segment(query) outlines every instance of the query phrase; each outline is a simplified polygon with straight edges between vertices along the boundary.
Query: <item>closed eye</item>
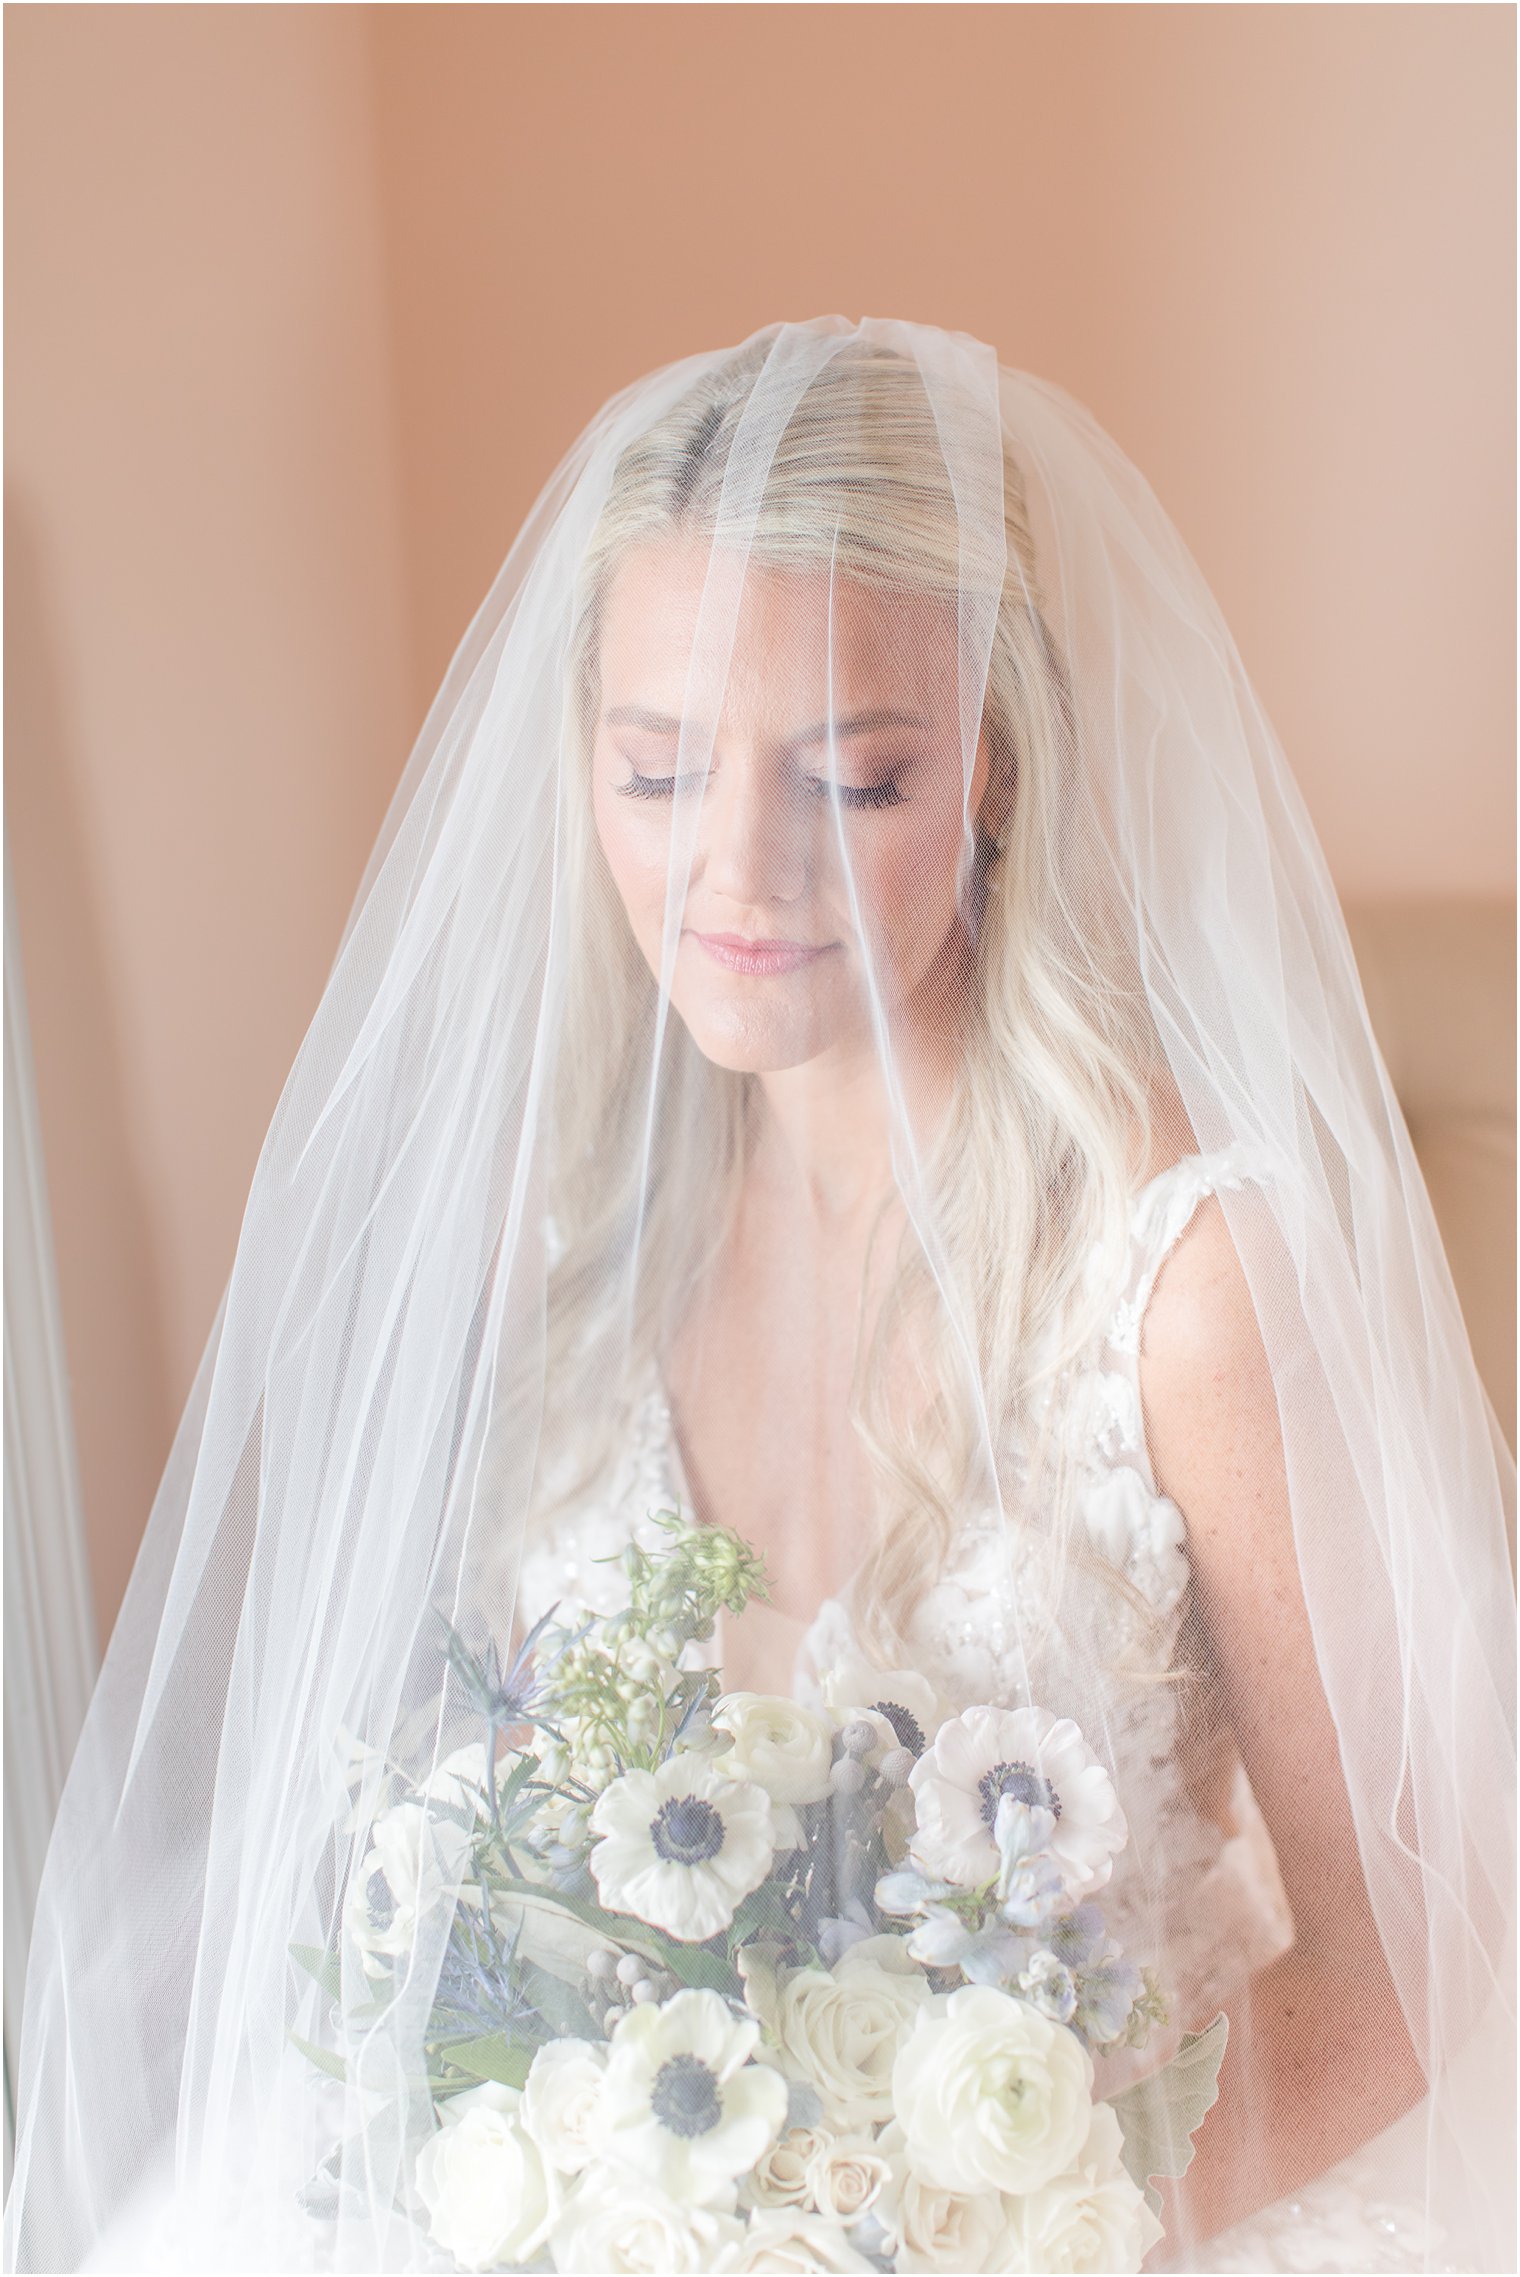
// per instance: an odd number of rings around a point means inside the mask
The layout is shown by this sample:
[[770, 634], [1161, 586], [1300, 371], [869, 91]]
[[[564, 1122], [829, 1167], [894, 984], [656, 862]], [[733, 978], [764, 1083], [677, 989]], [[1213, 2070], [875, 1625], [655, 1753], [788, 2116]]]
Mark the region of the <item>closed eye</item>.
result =
[[837, 784], [824, 777], [805, 776], [804, 780], [809, 791], [821, 799], [831, 803], [836, 796], [841, 806], [847, 808], [879, 809], [903, 803], [903, 795], [894, 777], [888, 777], [877, 783], [862, 785]]
[[[894, 776], [875, 783], [863, 785], [836, 784], [828, 778], [804, 774], [799, 778], [801, 786], [819, 801], [831, 803], [836, 796], [842, 809], [882, 809], [903, 803], [903, 795]], [[691, 791], [701, 791], [706, 778], [702, 770], [679, 774], [643, 774], [629, 763], [629, 779], [618, 787], [620, 794], [635, 799], [668, 800]]]
[[633, 768], [630, 763], [629, 779], [618, 787], [620, 794], [631, 798], [648, 799], [671, 799], [679, 792], [701, 788], [704, 778], [702, 773], [645, 775]]

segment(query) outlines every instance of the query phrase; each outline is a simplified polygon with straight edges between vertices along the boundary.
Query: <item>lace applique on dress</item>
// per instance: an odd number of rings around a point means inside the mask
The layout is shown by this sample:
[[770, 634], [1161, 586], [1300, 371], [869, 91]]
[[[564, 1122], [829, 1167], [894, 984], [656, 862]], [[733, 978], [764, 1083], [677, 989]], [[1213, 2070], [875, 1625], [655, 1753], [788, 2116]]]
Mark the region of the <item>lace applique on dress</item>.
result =
[[[951, 1705], [1031, 1701], [1074, 1717], [1111, 1764], [1133, 1833], [1105, 1902], [1115, 1936], [1163, 1967], [1181, 2023], [1204, 2022], [1229, 1988], [1291, 1942], [1291, 1928], [1269, 1839], [1241, 1774], [1233, 1794], [1234, 1833], [1200, 1814], [1189, 1797], [1178, 1758], [1179, 1693], [1171, 1671], [1190, 1578], [1182, 1512], [1155, 1488], [1145, 1444], [1138, 1374], [1140, 1324], [1162, 1264], [1204, 1196], [1256, 1173], [1244, 1148], [1185, 1158], [1139, 1190], [1132, 1205], [1129, 1267], [1106, 1337], [1090, 1368], [1068, 1387], [1065, 1425], [1078, 1469], [1077, 1505], [1093, 1548], [1139, 1595], [1134, 1607], [1103, 1572], [1070, 1577], [1055, 1615], [1037, 1612], [1058, 1599], [1047, 1574], [1048, 1548], [1036, 1531], [1011, 1525], [993, 1508], [968, 1512], [944, 1569], [920, 1602], [908, 1638], [914, 1663]], [[652, 1368], [615, 1473], [535, 1542], [523, 1560], [518, 1602], [523, 1627], [556, 1600], [603, 1613], [616, 1607], [623, 1584], [616, 1556], [629, 1540], [653, 1541], [652, 1513], [686, 1499], [667, 1401]], [[859, 1653], [847, 1603], [828, 1599], [807, 1631], [801, 1679]]]
[[[674, 1453], [671, 1412], [654, 1371], [636, 1401], [626, 1443], [608, 1477], [530, 1541], [524, 1553], [516, 1591], [517, 1625], [523, 1630], [557, 1603], [568, 1620], [576, 1613], [606, 1615], [616, 1610], [627, 1592], [619, 1555], [631, 1541], [650, 1549], [660, 1540], [655, 1514], [672, 1508], [682, 1499]], [[550, 1474], [540, 1485], [551, 1508], [573, 1481]]]
[[[1144, 1311], [1164, 1261], [1205, 1197], [1267, 1173], [1247, 1147], [1182, 1159], [1136, 1193], [1132, 1207], [1130, 1268], [1094, 1364], [1070, 1387], [1066, 1421], [1079, 1470], [1078, 1507], [1093, 1549], [1140, 1593], [1147, 1619], [1101, 1576], [1062, 1593], [1060, 1618], [1044, 1624], [1030, 1613], [1050, 1596], [1042, 1539], [990, 1510], [967, 1512], [946, 1567], [920, 1601], [909, 1636], [913, 1662], [953, 1708], [986, 1701], [1038, 1703], [1074, 1717], [1111, 1767], [1132, 1833], [1102, 1899], [1109, 1931], [1127, 1950], [1156, 1964], [1174, 2004], [1174, 2026], [1142, 2052], [1120, 2052], [1099, 2063], [1099, 2093], [1110, 2093], [1161, 2062], [1182, 2026], [1204, 2023], [1250, 1975], [1289, 1947], [1293, 1931], [1271, 1840], [1242, 1769], [1236, 1769], [1227, 1830], [1195, 1806], [1179, 1760], [1179, 1693], [1171, 1673], [1191, 1581], [1183, 1514], [1156, 1486], [1146, 1446], [1138, 1376]], [[687, 1499], [665, 1394], [653, 1369], [637, 1400], [627, 1449], [604, 1486], [549, 1529], [524, 1555], [517, 1603], [522, 1626], [558, 1600], [610, 1612], [623, 1585], [616, 1554], [631, 1540], [652, 1541], [651, 1513]], [[1363, 2167], [1364, 2151], [1200, 2248], [1203, 2268], [1340, 2271], [1424, 2268], [1430, 2242], [1416, 2213], [1374, 2187]], [[826, 1668], [859, 1652], [847, 1604], [832, 1598], [821, 1605], [806, 1637], [798, 1687], [809, 1691]], [[1134, 1665], [1140, 1640], [1149, 1642], [1145, 1665]]]

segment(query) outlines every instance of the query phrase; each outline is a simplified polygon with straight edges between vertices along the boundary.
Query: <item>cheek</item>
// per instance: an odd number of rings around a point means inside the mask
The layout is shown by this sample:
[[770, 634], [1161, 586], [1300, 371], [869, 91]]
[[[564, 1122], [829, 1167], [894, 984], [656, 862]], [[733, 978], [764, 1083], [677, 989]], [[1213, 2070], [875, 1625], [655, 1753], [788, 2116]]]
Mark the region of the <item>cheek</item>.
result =
[[651, 942], [658, 943], [663, 921], [669, 836], [661, 825], [661, 809], [651, 814], [598, 781], [593, 790], [593, 817], [597, 838], [611, 878], [640, 946], [648, 952]]
[[955, 920], [957, 876], [962, 850], [961, 816], [958, 805], [927, 814], [915, 804], [881, 817], [875, 830], [859, 833], [852, 854], [856, 890], [868, 934], [877, 943], [877, 952], [907, 986], [922, 977], [939, 953]]

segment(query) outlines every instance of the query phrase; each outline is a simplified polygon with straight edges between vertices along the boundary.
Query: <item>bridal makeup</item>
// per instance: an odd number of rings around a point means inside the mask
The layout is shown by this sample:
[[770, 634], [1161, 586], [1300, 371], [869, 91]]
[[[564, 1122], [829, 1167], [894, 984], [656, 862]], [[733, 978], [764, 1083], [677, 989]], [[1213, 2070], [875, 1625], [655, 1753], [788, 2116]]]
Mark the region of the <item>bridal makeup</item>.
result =
[[907, 1019], [963, 936], [958, 895], [969, 831], [988, 770], [978, 747], [967, 784], [961, 737], [955, 614], [930, 598], [714, 553], [703, 538], [657, 540], [632, 548], [613, 573], [601, 615], [599, 708], [592, 751], [592, 799], [598, 842], [640, 951], [656, 978], [668, 969], [671, 1004], [707, 1057], [734, 1071], [773, 1072], [868, 1043], [874, 1019]]

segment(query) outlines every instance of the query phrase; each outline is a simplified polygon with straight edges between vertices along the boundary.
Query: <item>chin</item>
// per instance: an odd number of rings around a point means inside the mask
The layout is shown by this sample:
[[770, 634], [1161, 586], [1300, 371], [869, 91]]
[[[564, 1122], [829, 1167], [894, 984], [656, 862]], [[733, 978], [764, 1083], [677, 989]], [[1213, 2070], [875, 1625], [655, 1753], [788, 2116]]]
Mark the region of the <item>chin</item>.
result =
[[700, 1053], [713, 1065], [731, 1073], [763, 1075], [783, 1072], [815, 1060], [838, 1039], [830, 1025], [795, 1008], [732, 1003], [720, 1006], [674, 1007]]

